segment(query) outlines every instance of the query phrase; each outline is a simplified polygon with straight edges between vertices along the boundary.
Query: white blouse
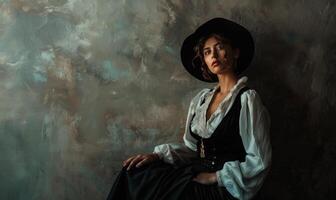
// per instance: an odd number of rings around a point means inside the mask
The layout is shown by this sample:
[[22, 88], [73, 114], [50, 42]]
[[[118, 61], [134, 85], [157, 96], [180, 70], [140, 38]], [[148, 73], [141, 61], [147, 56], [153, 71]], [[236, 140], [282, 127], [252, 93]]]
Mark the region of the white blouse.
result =
[[[256, 91], [250, 88], [241, 94], [241, 108], [239, 122], [240, 134], [246, 153], [245, 161], [241, 162], [237, 160], [233, 161], [225, 162], [222, 169], [216, 172], [217, 180], [219, 186], [224, 186], [230, 194], [236, 198], [243, 200], [252, 198], [255, 195], [262, 185], [271, 165], [272, 152], [269, 135], [270, 123], [270, 117], [268, 112]], [[157, 153], [161, 159], [168, 163], [175, 164], [188, 162], [197, 157], [197, 141], [191, 135], [189, 129], [189, 124], [194, 133], [205, 138], [209, 138], [231, 107], [240, 89], [246, 85], [248, 77], [242, 76], [238, 81], [234, 87], [232, 87], [227, 96], [224, 98], [210, 118], [206, 122], [206, 111], [216, 90], [220, 86], [216, 85], [213, 90], [206, 88], [200, 91], [191, 101], [188, 112], [185, 131], [183, 138], [184, 144], [173, 143], [157, 145], [154, 149], [154, 153]], [[191, 118], [194, 113], [195, 115], [191, 122]], [[202, 99], [205, 102], [201, 105]]]

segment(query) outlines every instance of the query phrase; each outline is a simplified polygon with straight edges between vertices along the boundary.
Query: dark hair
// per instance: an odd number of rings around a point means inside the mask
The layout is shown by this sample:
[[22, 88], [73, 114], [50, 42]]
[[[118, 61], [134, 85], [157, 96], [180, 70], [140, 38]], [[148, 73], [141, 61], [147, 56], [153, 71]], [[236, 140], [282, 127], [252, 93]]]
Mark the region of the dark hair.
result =
[[[230, 44], [232, 48], [236, 48], [236, 46], [231, 40], [224, 36], [219, 33], [212, 33], [208, 35], [200, 38], [194, 48], [195, 54], [194, 58], [192, 60], [192, 64], [194, 68], [199, 68], [201, 69], [203, 78], [207, 80], [217, 80], [217, 76], [210, 71], [204, 60], [203, 50], [206, 40], [210, 38], [210, 37], [214, 37], [220, 41], [221, 42], [229, 43]], [[234, 67], [234, 72], [237, 76], [239, 74], [238, 69], [237, 67]]]

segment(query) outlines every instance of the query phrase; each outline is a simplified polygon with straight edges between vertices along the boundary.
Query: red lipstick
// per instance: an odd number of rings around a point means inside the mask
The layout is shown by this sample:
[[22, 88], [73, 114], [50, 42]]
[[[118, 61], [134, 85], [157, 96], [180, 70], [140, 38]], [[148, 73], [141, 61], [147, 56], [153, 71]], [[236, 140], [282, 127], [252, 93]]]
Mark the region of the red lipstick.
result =
[[219, 65], [219, 62], [218, 61], [214, 61], [213, 63], [212, 61], [212, 66], [217, 65]]

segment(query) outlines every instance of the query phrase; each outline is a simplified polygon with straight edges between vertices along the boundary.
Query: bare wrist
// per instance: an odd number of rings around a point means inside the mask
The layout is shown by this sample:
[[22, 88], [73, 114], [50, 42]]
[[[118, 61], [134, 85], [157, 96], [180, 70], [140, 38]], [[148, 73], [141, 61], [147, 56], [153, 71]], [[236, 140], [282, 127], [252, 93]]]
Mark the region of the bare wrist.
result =
[[213, 183], [217, 183], [217, 176], [215, 172], [213, 173], [211, 173], [211, 180]]

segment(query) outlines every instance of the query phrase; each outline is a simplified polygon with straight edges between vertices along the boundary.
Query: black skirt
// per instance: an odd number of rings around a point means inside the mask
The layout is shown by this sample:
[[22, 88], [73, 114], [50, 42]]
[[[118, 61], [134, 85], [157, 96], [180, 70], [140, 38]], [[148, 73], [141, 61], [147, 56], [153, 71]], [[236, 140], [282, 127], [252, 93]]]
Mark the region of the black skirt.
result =
[[186, 200], [234, 200], [235, 198], [223, 187], [218, 186], [217, 184], [207, 185], [201, 184], [192, 180], [199, 172], [214, 172], [200, 162], [196, 162], [179, 166], [166, 163], [162, 161], [156, 161], [142, 167], [132, 169], [128, 171], [124, 168], [120, 171], [108, 196], [107, 200], [177, 200], [181, 199]]

